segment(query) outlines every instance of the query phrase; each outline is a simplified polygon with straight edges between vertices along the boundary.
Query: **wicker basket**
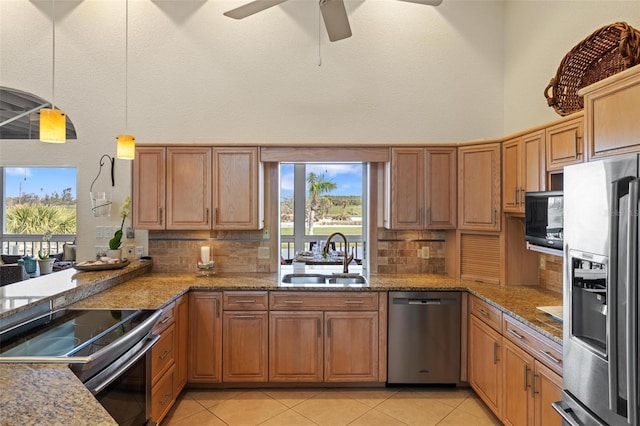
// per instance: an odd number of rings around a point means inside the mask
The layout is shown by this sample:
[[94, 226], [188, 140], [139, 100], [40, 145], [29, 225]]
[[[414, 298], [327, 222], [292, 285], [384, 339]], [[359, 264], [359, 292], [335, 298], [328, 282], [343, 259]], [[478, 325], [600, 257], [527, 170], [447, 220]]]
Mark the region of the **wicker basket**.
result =
[[556, 74], [544, 91], [549, 106], [552, 106], [557, 113], [564, 116], [583, 109], [583, 98], [577, 94], [579, 89], [594, 83], [640, 63], [640, 32], [624, 22], [618, 22], [599, 29], [573, 48], [562, 60]]

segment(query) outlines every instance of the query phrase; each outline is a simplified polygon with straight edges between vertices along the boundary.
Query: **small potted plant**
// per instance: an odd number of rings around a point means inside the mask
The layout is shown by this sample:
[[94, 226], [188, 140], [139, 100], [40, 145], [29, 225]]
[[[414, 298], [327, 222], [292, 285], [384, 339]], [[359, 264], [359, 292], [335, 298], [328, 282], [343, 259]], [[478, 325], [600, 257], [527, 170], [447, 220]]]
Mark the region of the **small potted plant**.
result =
[[114, 259], [121, 260], [121, 251], [120, 247], [122, 243], [123, 229], [124, 223], [126, 218], [129, 214], [131, 205], [131, 198], [127, 197], [123, 203], [120, 211], [120, 215], [122, 219], [120, 228], [115, 232], [113, 237], [109, 241], [109, 249], [106, 254], [108, 258], [109, 257]]
[[55, 262], [55, 258], [49, 256], [50, 254], [50, 241], [52, 234], [49, 230], [43, 234], [43, 241], [39, 250], [38, 251], [38, 263], [40, 270], [41, 275], [52, 273], [53, 269], [53, 263]]

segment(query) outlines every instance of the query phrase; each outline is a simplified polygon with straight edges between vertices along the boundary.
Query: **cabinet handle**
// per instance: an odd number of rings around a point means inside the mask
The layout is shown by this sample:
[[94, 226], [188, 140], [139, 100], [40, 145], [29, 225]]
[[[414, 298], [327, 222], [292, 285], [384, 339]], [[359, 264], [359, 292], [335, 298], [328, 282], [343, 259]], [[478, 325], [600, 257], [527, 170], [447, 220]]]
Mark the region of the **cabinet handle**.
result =
[[427, 211], [427, 223], [425, 224], [430, 225], [431, 223], [431, 208], [428, 208]]
[[206, 222], [204, 223], [209, 224], [209, 208], [206, 208], [205, 217]]
[[524, 340], [525, 339], [524, 336], [521, 335], [512, 329], [508, 329], [509, 332], [515, 337], [520, 340]]
[[531, 381], [532, 379], [531, 394], [532, 398], [535, 398], [535, 394], [539, 393], [539, 391], [536, 391], [536, 387], [535, 382], [536, 377], [540, 377], [532, 370], [531, 371]]
[[159, 357], [160, 360], [164, 360], [171, 352], [171, 351], [172, 350], [168, 349], [164, 351]]
[[548, 351], [543, 350], [539, 350], [540, 353], [555, 363], [559, 365], [562, 365], [562, 360], [557, 358], [551, 353]]
[[257, 319], [257, 317], [256, 316], [246, 315], [238, 315], [233, 317], [233, 318], [240, 319]]
[[519, 201], [521, 206], [524, 205], [525, 191], [525, 189], [521, 187], [520, 188], [520, 201]]
[[495, 226], [497, 223], [497, 209], [494, 209], [493, 214], [493, 225]]
[[347, 300], [343, 303], [348, 304], [364, 304], [364, 301], [360, 300]]
[[483, 316], [488, 317], [489, 317], [489, 313], [484, 310], [485, 309], [479, 308], [478, 310]]
[[327, 337], [330, 338], [331, 336], [331, 320], [327, 321]]
[[214, 299], [214, 303], [215, 317], [218, 318], [219, 318], [219, 301], [216, 297], [216, 299]]
[[245, 300], [239, 300], [235, 301], [235, 303], [242, 304], [252, 304], [256, 302], [256, 300], [254, 299], [247, 299]]
[[218, 209], [217, 206], [214, 210], [214, 213], [213, 224], [217, 224], [217, 217], [218, 213]]
[[518, 198], [519, 200], [518, 194], [519, 190], [518, 187], [514, 187], [514, 194], [513, 202], [512, 204], [517, 206], [518, 204]]
[[285, 300], [284, 303], [287, 304], [303, 304], [303, 301], [301, 300]]
[[494, 342], [493, 359], [494, 366], [496, 363], [497, 365], [498, 359], [498, 354], [497, 356], [499, 346], [497, 342]]
[[163, 218], [162, 214], [163, 210], [161, 206], [159, 209], [159, 224], [162, 225], [163, 225]]
[[524, 390], [526, 391], [529, 386], [528, 384], [529, 368], [527, 364], [525, 364], [524, 367]]
[[317, 337], [320, 338], [321, 336], [321, 323], [320, 319], [317, 319]]
[[165, 324], [173, 317], [168, 316], [166, 317], [160, 321], [160, 324]]
[[579, 157], [580, 153], [579, 145], [578, 143], [579, 139], [578, 132], [576, 129], [574, 132], [574, 140], [576, 155], [576, 157]]

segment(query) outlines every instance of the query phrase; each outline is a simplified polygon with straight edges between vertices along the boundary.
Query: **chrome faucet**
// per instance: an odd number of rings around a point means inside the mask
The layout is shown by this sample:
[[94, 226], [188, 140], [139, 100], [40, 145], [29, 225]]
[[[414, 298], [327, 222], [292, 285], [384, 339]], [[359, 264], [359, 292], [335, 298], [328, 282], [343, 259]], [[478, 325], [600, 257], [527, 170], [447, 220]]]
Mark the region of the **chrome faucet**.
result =
[[344, 252], [343, 269], [343, 273], [348, 274], [348, 265], [354, 259], [353, 248], [350, 256], [348, 256], [348, 244], [347, 239], [345, 235], [339, 232], [333, 232], [327, 239], [325, 245], [323, 249], [323, 255], [326, 256], [328, 252], [332, 238], [337, 235], [343, 238], [345, 248]]

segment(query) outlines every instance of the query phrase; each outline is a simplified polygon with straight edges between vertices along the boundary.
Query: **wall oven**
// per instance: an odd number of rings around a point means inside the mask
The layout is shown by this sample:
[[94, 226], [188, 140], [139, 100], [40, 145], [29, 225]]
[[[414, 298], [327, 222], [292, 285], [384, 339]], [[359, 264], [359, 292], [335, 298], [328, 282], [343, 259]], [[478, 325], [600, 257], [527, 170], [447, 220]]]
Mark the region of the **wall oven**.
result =
[[144, 425], [150, 417], [150, 349], [159, 337], [149, 333], [161, 314], [161, 310], [120, 310], [95, 309], [85, 310], [63, 309], [34, 317], [0, 330], [0, 362], [23, 363], [67, 363], [76, 376], [81, 380], [119, 425]]

